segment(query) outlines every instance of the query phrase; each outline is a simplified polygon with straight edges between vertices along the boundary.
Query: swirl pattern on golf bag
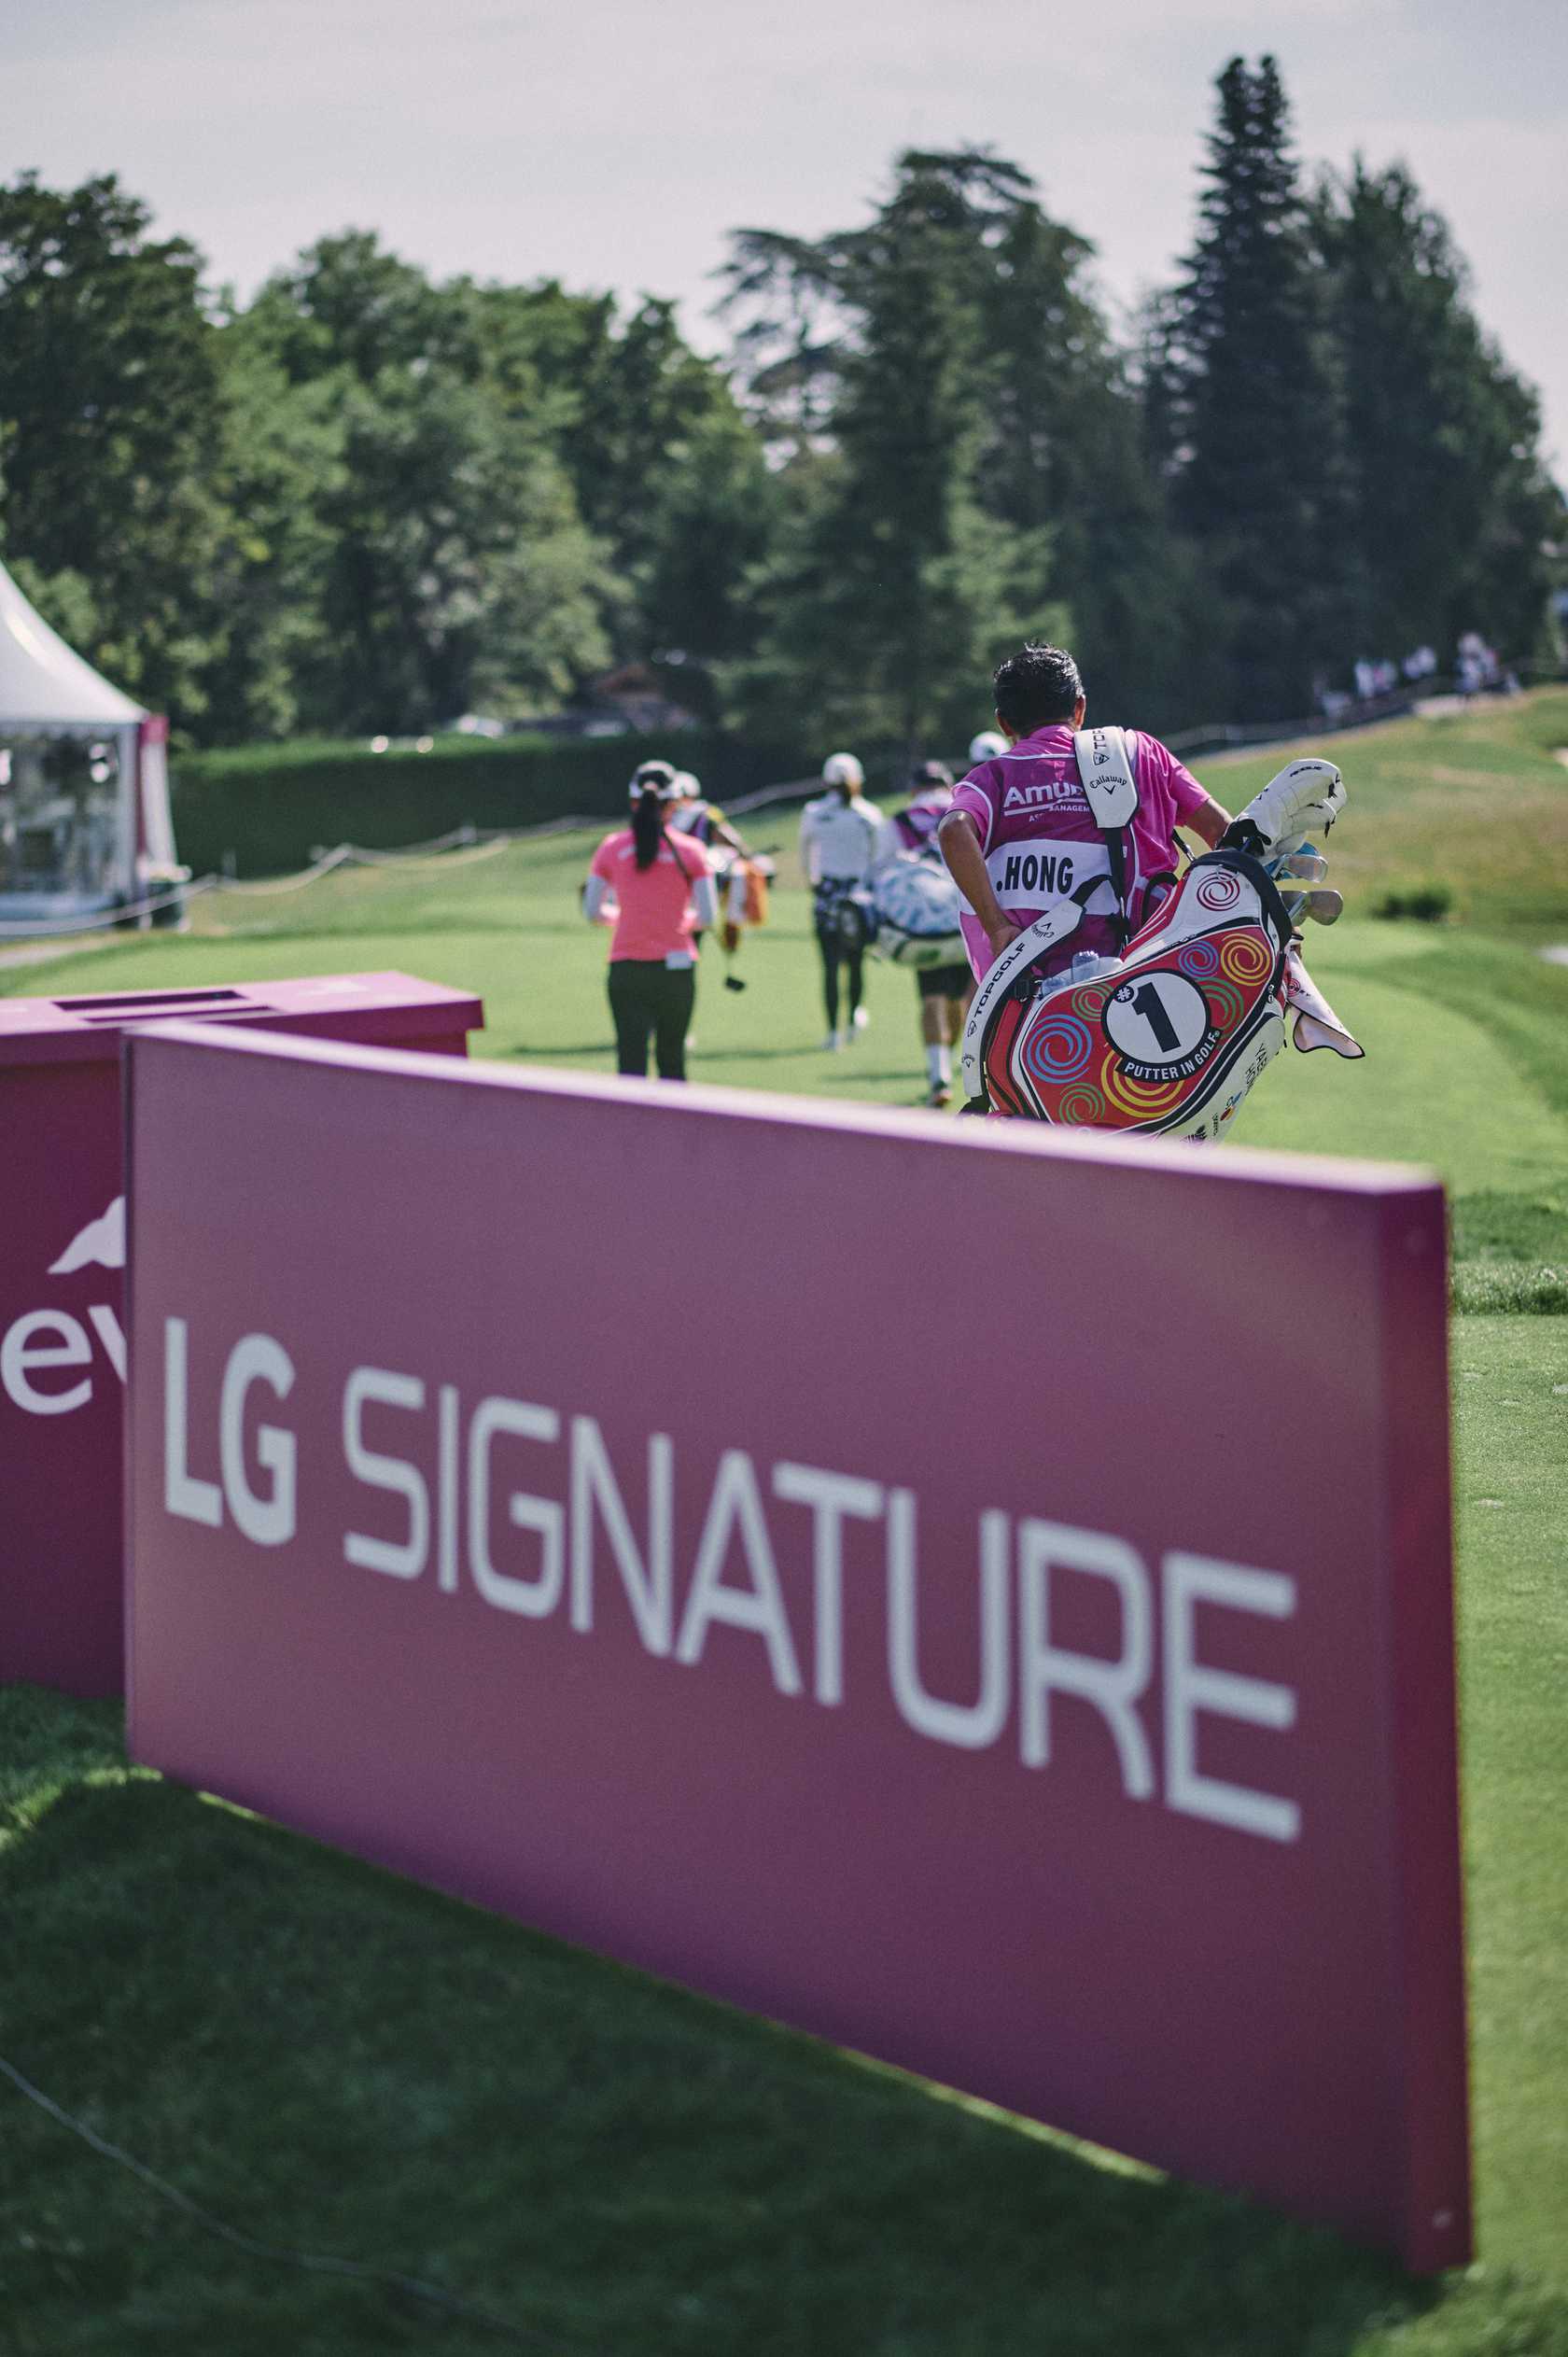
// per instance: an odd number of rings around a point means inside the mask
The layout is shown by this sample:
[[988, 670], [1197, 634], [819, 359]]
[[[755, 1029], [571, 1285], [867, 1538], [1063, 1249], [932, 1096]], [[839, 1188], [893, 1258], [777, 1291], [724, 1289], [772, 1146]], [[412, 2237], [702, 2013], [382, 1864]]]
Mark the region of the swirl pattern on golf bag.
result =
[[1064, 1008], [1049, 1010], [1030, 1030], [1022, 1050], [1022, 1061], [1030, 1077], [1044, 1084], [1064, 1083], [1080, 1077], [1087, 1069], [1096, 1046], [1096, 1032], [1078, 1012]]
[[1243, 927], [1225, 934], [1219, 946], [1220, 970], [1228, 979], [1244, 987], [1254, 986], [1264, 980], [1273, 968], [1276, 954], [1272, 945], [1258, 930]]
[[1075, 984], [1062, 977], [1013, 989], [987, 1020], [983, 1059], [987, 1095], [995, 1110], [1058, 1124], [1192, 1135], [1217, 1135], [1281, 1042], [1287, 919], [1270, 912], [1266, 878], [1233, 853], [1196, 868], [1122, 961]]
[[1201, 938], [1185, 944], [1178, 954], [1178, 969], [1195, 981], [1217, 974], [1220, 967], [1220, 947], [1211, 938]]

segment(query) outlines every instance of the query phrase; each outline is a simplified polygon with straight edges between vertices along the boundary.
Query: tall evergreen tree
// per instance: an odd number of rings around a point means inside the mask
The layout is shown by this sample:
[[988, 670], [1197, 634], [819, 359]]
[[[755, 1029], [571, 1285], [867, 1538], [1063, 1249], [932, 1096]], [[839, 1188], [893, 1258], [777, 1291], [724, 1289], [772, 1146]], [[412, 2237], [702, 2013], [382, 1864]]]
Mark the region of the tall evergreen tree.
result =
[[1348, 179], [1323, 181], [1316, 204], [1316, 232], [1327, 268], [1329, 313], [1342, 361], [1353, 529], [1365, 589], [1362, 652], [1398, 654], [1429, 640], [1449, 652], [1459, 634], [1476, 627], [1513, 656], [1529, 656], [1542, 622], [1550, 568], [1543, 544], [1561, 532], [1562, 502], [1541, 459], [1539, 404], [1481, 331], [1467, 302], [1468, 274], [1444, 221], [1425, 205], [1408, 172], [1400, 164], [1372, 175], [1358, 158]]
[[1155, 379], [1163, 396], [1180, 516], [1203, 549], [1218, 597], [1213, 624], [1225, 656], [1231, 710], [1239, 718], [1283, 717], [1305, 709], [1311, 678], [1325, 666], [1341, 666], [1351, 610], [1345, 551], [1346, 491], [1336, 385], [1325, 344], [1309, 219], [1291, 149], [1287, 105], [1276, 62], [1266, 55], [1254, 70], [1234, 57], [1218, 78], [1219, 125], [1209, 139], [1199, 236], [1168, 313], [1166, 346]]

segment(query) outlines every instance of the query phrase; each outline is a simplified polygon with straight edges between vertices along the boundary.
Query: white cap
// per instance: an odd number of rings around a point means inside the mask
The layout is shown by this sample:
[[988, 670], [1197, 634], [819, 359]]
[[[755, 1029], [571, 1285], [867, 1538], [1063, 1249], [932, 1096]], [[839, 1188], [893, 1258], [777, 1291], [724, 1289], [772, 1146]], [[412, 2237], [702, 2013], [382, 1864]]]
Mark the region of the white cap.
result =
[[690, 800], [702, 798], [699, 780], [692, 772], [679, 771], [675, 774], [672, 791], [675, 798]]
[[863, 772], [861, 763], [854, 754], [845, 751], [836, 751], [828, 756], [822, 765], [821, 775], [823, 782], [831, 786], [847, 786], [857, 790], [863, 782]]
[[661, 800], [678, 799], [681, 792], [678, 774], [670, 764], [660, 759], [652, 759], [639, 765], [629, 782], [628, 798], [635, 803], [645, 793], [652, 793]]
[[973, 765], [999, 757], [1008, 751], [1008, 739], [998, 731], [987, 731], [977, 734], [972, 740], [969, 747], [969, 758]]

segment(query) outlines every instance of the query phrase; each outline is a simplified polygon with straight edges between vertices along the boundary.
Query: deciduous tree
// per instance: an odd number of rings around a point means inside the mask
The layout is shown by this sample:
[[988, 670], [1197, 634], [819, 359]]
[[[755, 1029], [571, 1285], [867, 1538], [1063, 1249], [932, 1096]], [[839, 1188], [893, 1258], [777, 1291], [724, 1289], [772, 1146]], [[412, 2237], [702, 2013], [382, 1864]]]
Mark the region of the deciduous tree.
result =
[[214, 480], [222, 435], [217, 354], [202, 287], [202, 258], [185, 239], [152, 239], [148, 209], [107, 175], [56, 192], [27, 172], [0, 192], [0, 461], [6, 555], [49, 618], [69, 629], [88, 657], [148, 704], [189, 713], [203, 708], [202, 673], [228, 624], [208, 593], [212, 567], [224, 525]]

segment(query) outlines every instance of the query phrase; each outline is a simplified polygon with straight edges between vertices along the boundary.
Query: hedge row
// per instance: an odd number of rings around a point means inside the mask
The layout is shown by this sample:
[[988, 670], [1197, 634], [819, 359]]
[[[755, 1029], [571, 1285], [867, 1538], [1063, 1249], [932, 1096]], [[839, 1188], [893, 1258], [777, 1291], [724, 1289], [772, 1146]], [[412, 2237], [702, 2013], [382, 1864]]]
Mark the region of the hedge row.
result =
[[283, 874], [303, 867], [317, 849], [346, 841], [375, 849], [395, 849], [436, 838], [467, 823], [483, 830], [522, 827], [564, 816], [611, 817], [625, 811], [627, 780], [638, 762], [658, 755], [695, 773], [715, 800], [814, 774], [819, 759], [796, 748], [748, 745], [704, 730], [593, 739], [534, 737], [479, 742], [467, 738], [438, 739], [428, 753], [399, 750], [373, 754], [361, 744], [257, 747], [178, 757], [172, 766], [173, 817], [179, 857], [199, 875], [229, 868], [240, 876]]

